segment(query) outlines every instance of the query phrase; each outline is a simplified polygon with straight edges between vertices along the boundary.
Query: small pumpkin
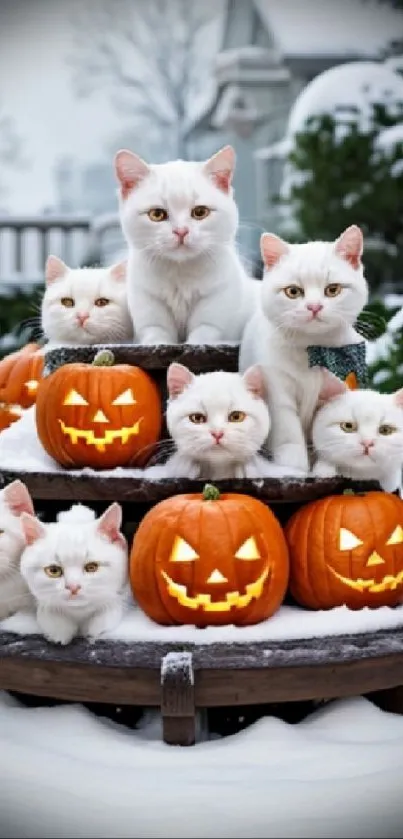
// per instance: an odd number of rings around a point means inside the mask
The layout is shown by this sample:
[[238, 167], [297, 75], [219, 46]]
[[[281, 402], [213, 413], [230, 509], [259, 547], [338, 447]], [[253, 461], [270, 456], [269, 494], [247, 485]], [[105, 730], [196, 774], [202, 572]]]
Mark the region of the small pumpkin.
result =
[[4, 357], [0, 362], [0, 430], [3, 430], [20, 418], [24, 410], [29, 408], [35, 403], [37, 391], [42, 374], [44, 361], [40, 345], [33, 343], [29, 343], [20, 349]]
[[37, 394], [36, 411], [37, 434], [48, 454], [65, 467], [91, 467], [95, 469], [111, 469], [119, 466], [142, 465], [147, 462], [160, 435], [162, 420], [161, 399], [157, 385], [146, 372], [137, 367], [125, 364], [115, 364], [113, 353], [107, 349], [97, 354], [92, 364], [82, 363], [72, 363], [62, 366], [41, 381]]
[[271, 510], [258, 500], [242, 494], [220, 494], [217, 488], [206, 483], [203, 493], [177, 495], [158, 503], [144, 517], [135, 535], [130, 556], [130, 580], [134, 596], [147, 615], [159, 624], [193, 624], [199, 627], [229, 624], [242, 625], [255, 624], [268, 618], [281, 606], [287, 586], [289, 571], [288, 552], [282, 528]]
[[285, 531], [290, 553], [290, 590], [297, 603], [313, 609], [330, 609], [344, 604], [353, 610], [368, 607], [395, 606], [403, 600], [403, 501], [395, 495], [379, 491], [357, 494], [346, 490], [345, 494], [323, 498], [308, 504], [294, 513], [285, 527]]

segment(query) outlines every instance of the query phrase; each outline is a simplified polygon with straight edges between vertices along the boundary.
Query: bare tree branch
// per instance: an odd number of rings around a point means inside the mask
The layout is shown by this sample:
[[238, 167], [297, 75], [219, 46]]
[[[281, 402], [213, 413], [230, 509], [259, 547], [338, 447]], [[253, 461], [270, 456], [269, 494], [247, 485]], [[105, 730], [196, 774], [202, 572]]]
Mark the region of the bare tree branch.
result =
[[173, 156], [186, 157], [189, 138], [206, 111], [198, 112], [194, 105], [196, 96], [212, 76], [213, 53], [210, 57], [205, 45], [212, 20], [217, 16], [217, 0], [134, 0], [104, 0], [102, 4], [84, 6], [79, 19], [74, 20], [75, 45], [69, 63], [73, 71], [73, 84], [79, 96], [91, 96], [96, 90], [108, 88], [113, 105], [119, 113], [132, 114], [136, 121], [140, 119], [151, 128], [164, 130], [164, 148], [171, 147]]

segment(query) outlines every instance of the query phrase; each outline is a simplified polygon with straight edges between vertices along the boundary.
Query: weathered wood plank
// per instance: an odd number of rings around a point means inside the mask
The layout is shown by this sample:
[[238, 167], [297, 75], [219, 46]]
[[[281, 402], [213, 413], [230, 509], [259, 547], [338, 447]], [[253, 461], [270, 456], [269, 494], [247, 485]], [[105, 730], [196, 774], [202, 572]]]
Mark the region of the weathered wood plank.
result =
[[195, 743], [196, 721], [194, 675], [192, 661], [192, 654], [188, 652], [170, 652], [165, 655], [161, 662], [161, 708], [163, 728], [163, 739], [167, 744], [189, 746]]
[[52, 350], [45, 354], [45, 363], [47, 372], [51, 372], [63, 364], [75, 362], [91, 363], [96, 353], [101, 349], [108, 348], [113, 351], [116, 362], [140, 366], [144, 369], [150, 371], [166, 370], [171, 362], [178, 362], [188, 366], [194, 373], [221, 370], [236, 372], [238, 368], [239, 344], [227, 344], [194, 346], [189, 344], [159, 345], [152, 346], [127, 344], [118, 345], [101, 344], [90, 346], [83, 346], [70, 348], [66, 347]]

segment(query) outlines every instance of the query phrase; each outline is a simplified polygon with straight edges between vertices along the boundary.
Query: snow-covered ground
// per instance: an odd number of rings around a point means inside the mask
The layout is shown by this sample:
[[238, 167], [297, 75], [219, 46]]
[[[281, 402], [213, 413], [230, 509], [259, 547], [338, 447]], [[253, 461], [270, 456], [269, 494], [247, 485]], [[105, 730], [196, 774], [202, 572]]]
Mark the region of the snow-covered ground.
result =
[[358, 698], [332, 702], [294, 726], [273, 717], [266, 717], [234, 736], [205, 740], [205, 733], [193, 748], [169, 747], [160, 741], [160, 719], [152, 712], [136, 732], [94, 715], [79, 705], [27, 709], [5, 694], [0, 695], [0, 837], [7, 837], [167, 837], [254, 837], [386, 837], [402, 837], [403, 816], [402, 783], [403, 771], [403, 717], [382, 712], [366, 699]]

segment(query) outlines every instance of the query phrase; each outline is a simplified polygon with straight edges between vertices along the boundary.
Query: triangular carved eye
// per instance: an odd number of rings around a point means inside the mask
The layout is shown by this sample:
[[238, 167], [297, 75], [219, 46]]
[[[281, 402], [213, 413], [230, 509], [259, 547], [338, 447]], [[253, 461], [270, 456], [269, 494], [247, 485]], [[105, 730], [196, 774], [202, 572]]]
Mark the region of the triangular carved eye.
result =
[[390, 537], [386, 543], [386, 545], [394, 545], [401, 544], [403, 541], [403, 529], [399, 524], [394, 530]]
[[119, 395], [112, 403], [113, 406], [119, 406], [132, 405], [136, 403], [136, 401], [134, 398], [133, 393], [131, 387]]
[[235, 555], [235, 558], [243, 560], [251, 560], [260, 559], [261, 557], [260, 553], [257, 546], [255, 538], [252, 536], [247, 539], [241, 546]]
[[178, 562], [186, 562], [193, 561], [199, 559], [198, 555], [191, 546], [190, 544], [180, 537], [176, 536], [173, 548], [171, 555], [171, 561]]
[[359, 546], [363, 545], [363, 541], [359, 539], [349, 530], [344, 528], [340, 528], [339, 537], [339, 547], [340, 551], [344, 551], [351, 550]]
[[77, 391], [73, 389], [67, 395], [64, 400], [63, 404], [66, 406], [86, 406], [89, 404]]

